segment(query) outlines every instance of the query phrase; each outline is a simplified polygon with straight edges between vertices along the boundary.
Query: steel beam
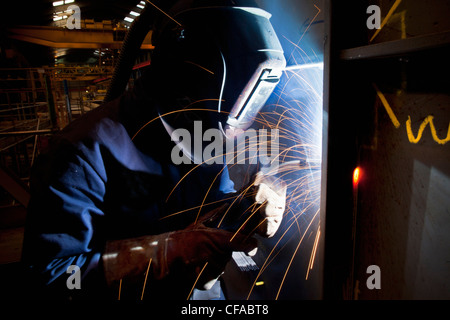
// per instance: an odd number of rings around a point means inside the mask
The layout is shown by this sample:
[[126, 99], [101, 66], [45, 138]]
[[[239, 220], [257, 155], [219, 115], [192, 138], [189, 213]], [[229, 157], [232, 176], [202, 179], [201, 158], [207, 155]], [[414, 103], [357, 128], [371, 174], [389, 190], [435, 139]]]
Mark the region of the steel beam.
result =
[[27, 135], [39, 135], [50, 134], [55, 133], [56, 130], [48, 129], [42, 129], [40, 130], [34, 130], [20, 131], [16, 131], [0, 132], [0, 137], [10, 136]]
[[[115, 35], [119, 32], [127, 32], [126, 30], [94, 29], [73, 29], [71, 30], [66, 28], [42, 26], [16, 26], [8, 29], [9, 37], [15, 39], [54, 48], [70, 48], [93, 49], [103, 48], [120, 49], [122, 46], [123, 41], [115, 40]], [[151, 43], [151, 30], [146, 37], [140, 49], [152, 49], [155, 47]]]
[[450, 45], [450, 31], [438, 33], [391, 41], [353, 48], [342, 50], [340, 53], [339, 58], [343, 60], [358, 60], [380, 58], [401, 55]]

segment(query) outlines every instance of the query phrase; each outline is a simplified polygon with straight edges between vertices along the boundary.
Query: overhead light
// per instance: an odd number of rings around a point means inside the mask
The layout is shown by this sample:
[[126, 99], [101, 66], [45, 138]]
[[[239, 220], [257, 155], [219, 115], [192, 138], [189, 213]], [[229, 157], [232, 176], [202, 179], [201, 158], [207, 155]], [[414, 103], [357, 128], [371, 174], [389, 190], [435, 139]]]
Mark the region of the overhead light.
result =
[[134, 19], [129, 17], [125, 17], [124, 20], [131, 23], [132, 21], [133, 23]]
[[140, 4], [137, 4], [136, 6], [141, 9], [144, 9], [144, 6]]
[[145, 6], [146, 3], [144, 1], [140, 1], [140, 4]]
[[60, 16], [54, 16], [53, 19], [53, 21], [58, 21], [64, 19]]
[[53, 4], [54, 7], [59, 6], [66, 4], [73, 3], [76, 1], [74, 0], [62, 0], [60, 1], [54, 1]]
[[134, 11], [130, 11], [130, 15], [137, 16], [141, 15], [140, 14]]

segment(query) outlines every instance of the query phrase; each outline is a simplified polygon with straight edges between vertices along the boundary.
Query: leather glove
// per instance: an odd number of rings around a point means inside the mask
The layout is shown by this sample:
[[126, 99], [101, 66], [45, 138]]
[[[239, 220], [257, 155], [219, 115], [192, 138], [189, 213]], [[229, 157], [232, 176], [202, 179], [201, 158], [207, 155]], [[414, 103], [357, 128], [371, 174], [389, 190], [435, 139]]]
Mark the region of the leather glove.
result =
[[259, 225], [256, 232], [261, 236], [270, 237], [274, 236], [281, 223], [285, 209], [286, 203], [286, 193], [287, 187], [284, 181], [273, 176], [265, 174], [261, 171], [256, 174], [254, 185], [257, 189], [255, 199], [256, 203], [260, 205], [260, 212], [265, 219]]
[[256, 240], [239, 234], [235, 236], [232, 232], [206, 227], [204, 223], [223, 213], [226, 209], [227, 204], [205, 215], [202, 219], [183, 230], [123, 240], [108, 241], [102, 258], [106, 280], [110, 284], [125, 277], [140, 275], [145, 273], [150, 262], [149, 275], [147, 276], [160, 280], [172, 274], [177, 274], [192, 286], [202, 270], [201, 276], [197, 281], [196, 287], [200, 289], [209, 289], [223, 272], [225, 266], [230, 259], [233, 251], [239, 251], [250, 252], [257, 247]]

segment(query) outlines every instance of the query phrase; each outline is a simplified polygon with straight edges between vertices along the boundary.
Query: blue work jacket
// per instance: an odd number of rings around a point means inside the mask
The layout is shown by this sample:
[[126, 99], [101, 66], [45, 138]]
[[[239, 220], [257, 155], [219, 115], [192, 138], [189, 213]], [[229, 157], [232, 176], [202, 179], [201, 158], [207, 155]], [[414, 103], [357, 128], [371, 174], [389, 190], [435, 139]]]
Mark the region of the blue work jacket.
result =
[[138, 82], [133, 91], [127, 92], [118, 99], [104, 104], [81, 117], [53, 137], [48, 152], [42, 153], [33, 169], [31, 184], [31, 199], [28, 212], [23, 251], [23, 262], [27, 269], [29, 281], [37, 287], [52, 287], [57, 292], [67, 290], [68, 267], [75, 265], [81, 269], [82, 291], [92, 283], [98, 286], [102, 285], [101, 255], [106, 241], [158, 233], [185, 228], [198, 215], [213, 209], [214, 205], [205, 205], [224, 198], [225, 194], [235, 192], [233, 184], [224, 165], [174, 165], [170, 159], [170, 151], [175, 146], [159, 121], [154, 121], [132, 139], [135, 134], [157, 115], [154, 109], [154, 101], [145, 94], [143, 84]]

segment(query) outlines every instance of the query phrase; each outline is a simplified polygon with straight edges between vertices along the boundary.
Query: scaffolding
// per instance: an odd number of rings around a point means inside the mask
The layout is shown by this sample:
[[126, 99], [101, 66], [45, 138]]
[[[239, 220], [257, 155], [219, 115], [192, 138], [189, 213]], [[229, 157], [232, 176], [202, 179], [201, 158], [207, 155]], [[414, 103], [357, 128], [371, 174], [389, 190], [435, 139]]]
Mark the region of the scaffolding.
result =
[[[27, 206], [30, 198], [29, 185], [31, 169], [39, 154], [45, 151], [53, 134], [61, 130], [73, 121], [102, 104], [111, 80], [114, 70], [114, 60], [104, 59], [101, 47], [97, 53], [99, 60], [97, 65], [82, 65], [72, 66], [57, 64], [53, 67], [21, 68], [0, 68], [0, 246], [7, 249], [0, 256], [0, 266], [20, 260]], [[144, 52], [137, 58], [127, 87], [132, 88], [135, 79], [141, 75], [141, 69], [149, 64], [150, 57], [148, 52]]]
[[0, 69], [0, 163], [3, 168], [7, 168], [22, 180], [28, 181], [31, 167], [40, 150], [47, 145], [49, 135], [62, 129], [78, 117], [100, 105], [104, 97], [113, 68], [112, 66], [97, 66], [75, 67], [55, 66], [57, 67], [31, 68], [20, 68]]

